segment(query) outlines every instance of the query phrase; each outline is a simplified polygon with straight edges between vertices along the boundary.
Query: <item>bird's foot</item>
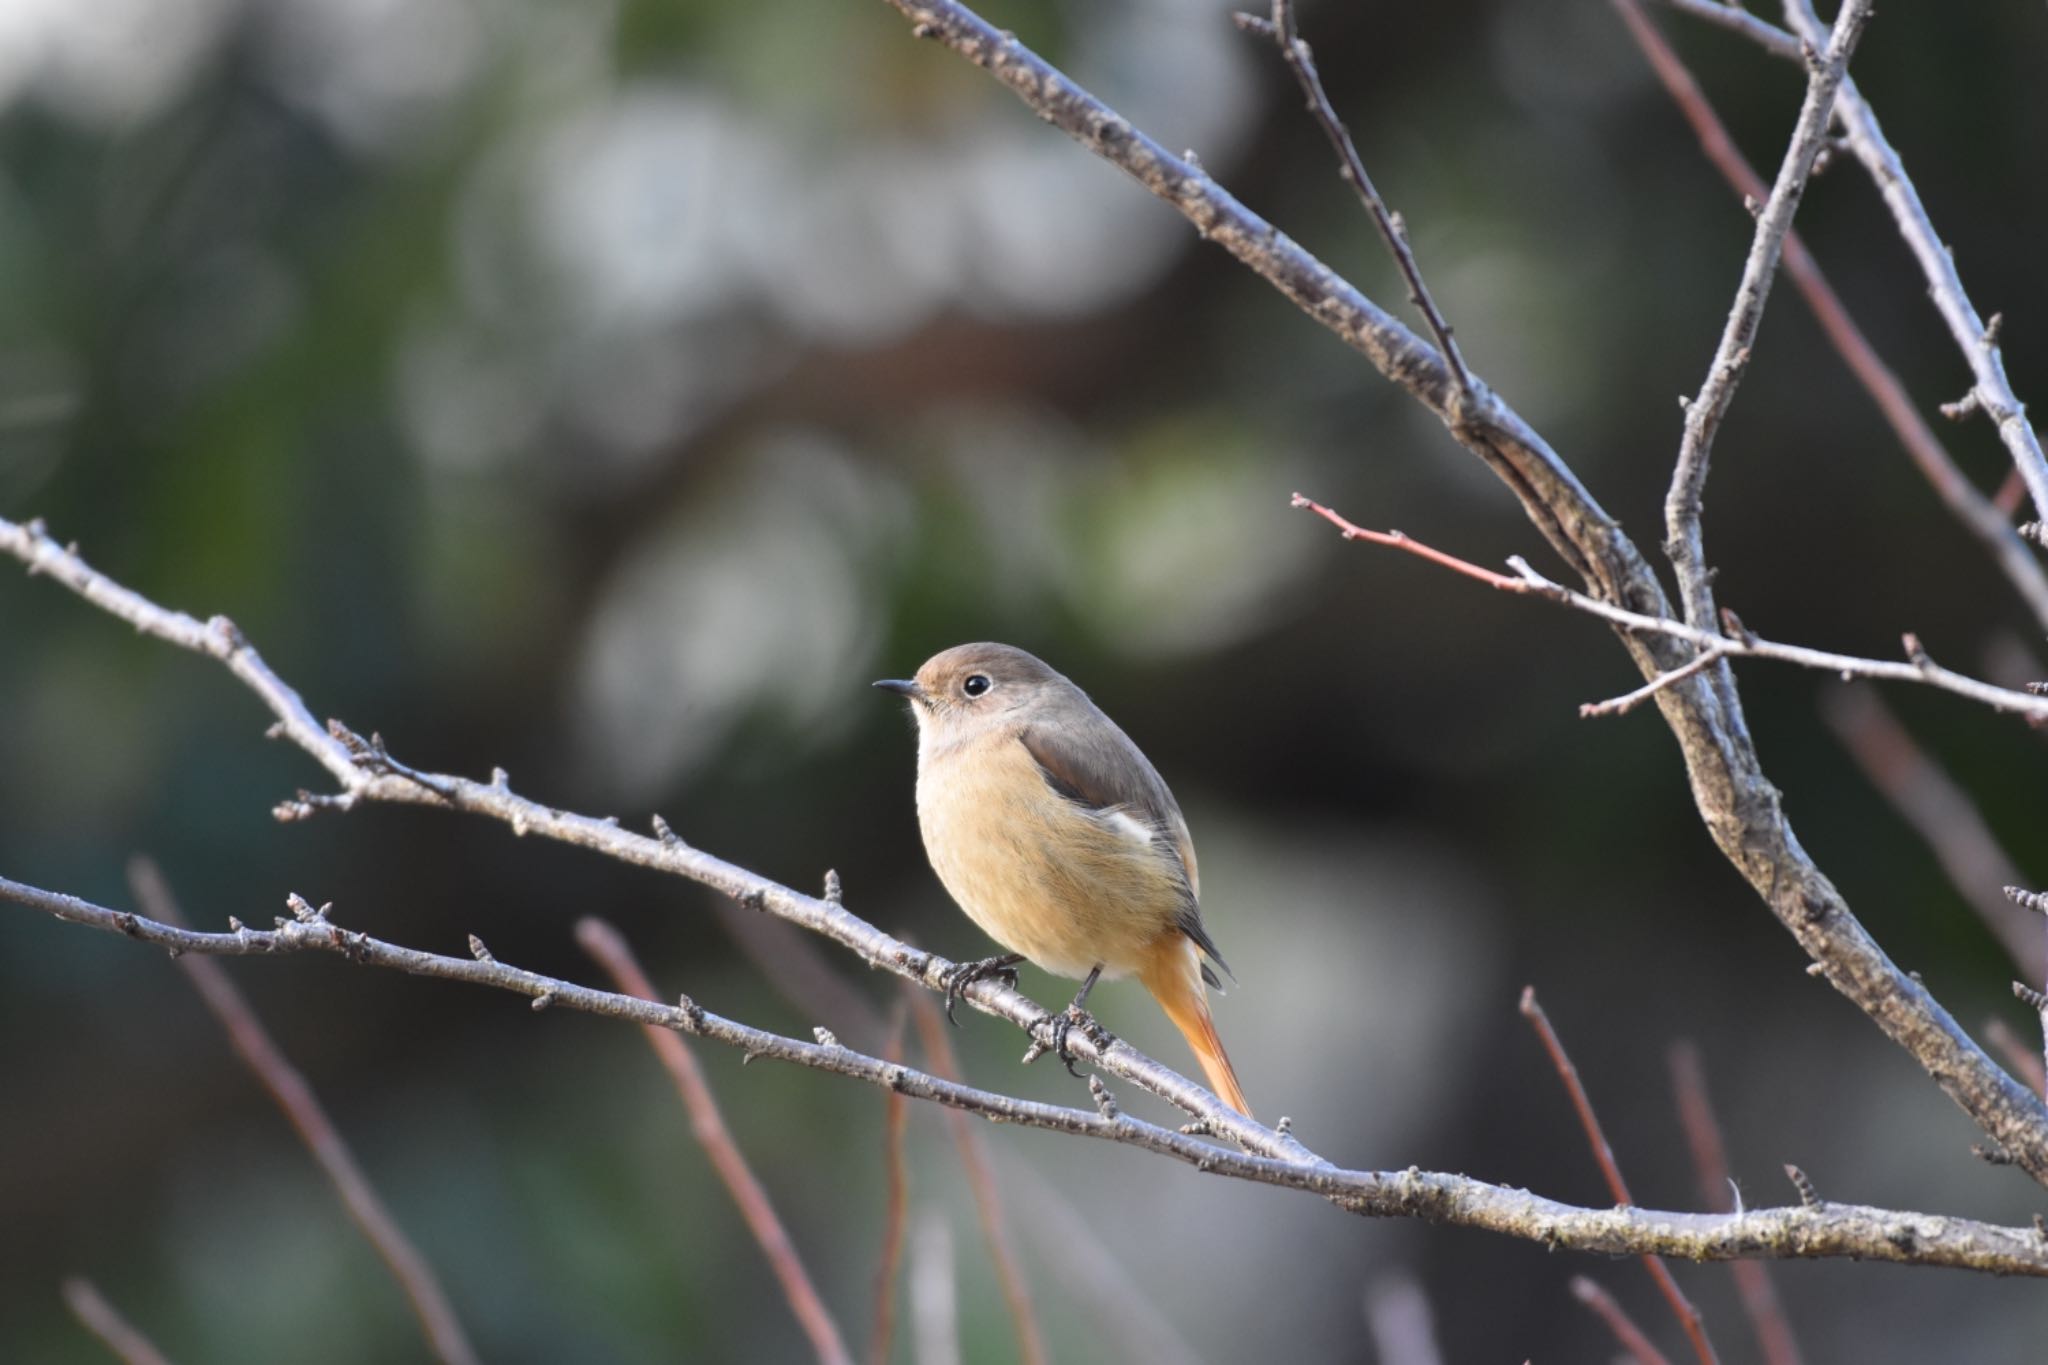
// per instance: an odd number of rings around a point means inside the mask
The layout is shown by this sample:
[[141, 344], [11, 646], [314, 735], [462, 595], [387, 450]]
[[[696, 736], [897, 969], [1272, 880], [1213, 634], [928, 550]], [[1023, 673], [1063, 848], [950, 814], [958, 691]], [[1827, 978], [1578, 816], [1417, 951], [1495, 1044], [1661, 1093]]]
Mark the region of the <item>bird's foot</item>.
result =
[[945, 974], [943, 980], [945, 1014], [949, 1021], [957, 1026], [955, 1007], [965, 989], [977, 981], [992, 978], [1001, 978], [1014, 988], [1019, 983], [1016, 965], [1024, 960], [1021, 954], [1002, 954], [982, 959], [955, 964]]
[[1114, 1037], [1087, 1011], [1077, 1001], [1061, 1012], [1049, 1016], [1051, 1039], [1050, 1051], [1062, 1062], [1070, 1073], [1078, 1078], [1082, 1075], [1075, 1067], [1075, 1059], [1068, 1042], [1071, 1033], [1077, 1030], [1100, 1050], [1114, 1041]]

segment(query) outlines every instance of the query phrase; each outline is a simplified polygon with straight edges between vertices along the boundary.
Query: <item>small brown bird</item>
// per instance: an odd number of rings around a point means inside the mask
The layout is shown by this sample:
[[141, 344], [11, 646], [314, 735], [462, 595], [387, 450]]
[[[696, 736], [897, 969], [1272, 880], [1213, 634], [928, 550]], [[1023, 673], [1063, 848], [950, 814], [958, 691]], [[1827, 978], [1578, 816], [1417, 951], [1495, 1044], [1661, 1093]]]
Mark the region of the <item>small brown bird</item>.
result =
[[1009, 953], [961, 965], [948, 985], [948, 1012], [958, 991], [977, 978], [1006, 975], [1022, 960], [1084, 982], [1055, 1031], [1062, 1057], [1067, 1024], [1094, 1027], [1082, 1008], [1097, 979], [1136, 975], [1186, 1037], [1214, 1091], [1247, 1117], [1251, 1111], [1211, 1019], [1204, 984], [1222, 986], [1211, 966], [1230, 972], [1201, 919], [1196, 856], [1184, 818], [1166, 784], [1136, 745], [1073, 683], [1030, 654], [1004, 644], [974, 643], [948, 649], [923, 663], [914, 678], [873, 684], [909, 698], [919, 731], [917, 801], [923, 839], [932, 867], [962, 910]]

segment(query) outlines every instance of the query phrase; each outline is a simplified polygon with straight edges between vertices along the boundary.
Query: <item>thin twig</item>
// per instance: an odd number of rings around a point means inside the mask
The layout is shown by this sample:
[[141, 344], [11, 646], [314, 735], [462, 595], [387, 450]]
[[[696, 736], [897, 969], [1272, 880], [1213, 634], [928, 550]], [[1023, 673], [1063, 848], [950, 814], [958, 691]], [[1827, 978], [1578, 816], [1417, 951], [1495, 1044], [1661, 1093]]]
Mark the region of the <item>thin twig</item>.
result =
[[2034, 982], [2048, 977], [2048, 919], [2013, 904], [1999, 889], [2023, 879], [1967, 793], [1925, 753], [1877, 695], [1868, 688], [1854, 687], [1832, 691], [1823, 697], [1822, 717], [1872, 784], [1928, 844], [1954, 887], [2003, 945], [2020, 974]]
[[400, 946], [339, 926], [293, 896], [294, 918], [278, 917], [274, 931], [237, 924], [226, 934], [189, 930], [0, 877], [0, 900], [177, 953], [248, 957], [316, 953], [407, 974], [485, 986], [520, 996], [533, 1004], [676, 1030], [754, 1055], [848, 1077], [1002, 1123], [1101, 1139], [1174, 1158], [1203, 1172], [1312, 1193], [1364, 1217], [1407, 1217], [1504, 1233], [1549, 1246], [1613, 1255], [1664, 1254], [1699, 1260], [1848, 1257], [2048, 1278], [2048, 1247], [2031, 1228], [2003, 1227], [1965, 1219], [1834, 1203], [1716, 1215], [1619, 1208], [1579, 1208], [1468, 1177], [1411, 1168], [1399, 1171], [1347, 1170], [1322, 1160], [1294, 1162], [1221, 1147], [1118, 1111], [1114, 1116], [1009, 1096], [950, 1081], [847, 1048], [785, 1037], [717, 1016], [689, 1000], [666, 1006], [473, 956], [448, 956]]
[[[1898, 154], [1853, 80], [1844, 80], [1835, 108], [1850, 150], [1871, 177], [1892, 214], [1897, 229], [1921, 267], [1934, 302], [1973, 375], [1972, 408], [1990, 416], [2034, 502], [2037, 516], [2048, 520], [2048, 458], [2007, 378], [1995, 327], [1983, 320], [1964, 288], [1952, 256], [1934, 226]], [[1662, 0], [1670, 7], [1741, 34], [1775, 56], [1802, 61], [1802, 37], [1718, 0]], [[1811, 42], [1821, 26], [1808, 0], [1795, 0], [1786, 6], [1788, 22]]]
[[66, 1279], [61, 1286], [64, 1300], [78, 1321], [113, 1354], [128, 1365], [169, 1365], [167, 1358], [104, 1297], [89, 1279], [75, 1276]]
[[[1979, 491], [1957, 466], [1887, 364], [1852, 317], [1795, 228], [1783, 240], [1782, 265], [1833, 346], [1876, 405], [1919, 470], [1959, 522], [1981, 542], [2038, 621], [2048, 627], [2048, 571], [2011, 525], [2012, 507]], [[1739, 195], [1761, 204], [1769, 189], [1744, 157], [1688, 69], [1643, 10], [1640, 0], [1611, 1], [1698, 140], [1705, 155]], [[1788, 51], [1796, 57], [1799, 44], [1748, 13], [1718, 0], [1701, 0], [1697, 10], [1716, 21], [1759, 26], [1783, 37]], [[2017, 496], [2024, 488], [2014, 470], [2008, 484]]]
[[[1508, 561], [1518, 574], [1502, 574], [1438, 550], [1400, 532], [1380, 532], [1356, 526], [1334, 510], [1296, 493], [1291, 505], [1311, 511], [1336, 527], [1347, 540], [1362, 540], [1403, 551], [1504, 592], [1539, 598], [1591, 615], [1628, 631], [1667, 636], [1730, 658], [1768, 659], [1848, 677], [1915, 683], [1935, 687], [2031, 721], [2048, 722], [2048, 697], [2004, 688], [1946, 669], [1921, 653], [1907, 662], [1882, 661], [1770, 641], [1745, 630], [1740, 636], [1709, 633], [1669, 617], [1652, 616], [1618, 607], [1575, 591], [1540, 575], [1518, 556]], [[1696, 653], [1686, 662], [1651, 680], [1651, 695], [1668, 687], [1700, 657]]]
[[[489, 816], [506, 824], [516, 836], [536, 835], [599, 852], [619, 861], [682, 876], [843, 945], [869, 964], [939, 992], [954, 965], [943, 957], [914, 948], [848, 911], [840, 900], [809, 896], [688, 845], [655, 816], [656, 835], [636, 835], [616, 822], [557, 809], [517, 795], [500, 769], [488, 781], [419, 772], [394, 759], [375, 734], [366, 739], [334, 720], [320, 726], [296, 691], [273, 672], [233, 623], [220, 615], [203, 624], [187, 614], [164, 609], [92, 568], [72, 548], [60, 545], [36, 522], [17, 524], [0, 517], [0, 549], [147, 634], [219, 660], [264, 700], [278, 721], [268, 733], [294, 741], [333, 775], [342, 790], [332, 796], [303, 792], [272, 812], [281, 820], [298, 821], [328, 810], [346, 811], [363, 801], [427, 805]], [[1206, 1089], [1118, 1039], [1104, 1043], [1076, 1032], [1068, 1048], [1105, 1072], [1138, 1085], [1210, 1124], [1212, 1132], [1256, 1152], [1283, 1160], [1317, 1161], [1293, 1138], [1246, 1118]], [[1054, 1014], [998, 979], [985, 979], [968, 986], [961, 997], [979, 1010], [1010, 1021], [1050, 1047]]]
[[1424, 319], [1452, 375], [1460, 408], [1471, 409], [1475, 396], [1474, 381], [1457, 346], [1452, 329], [1426, 286], [1401, 219], [1390, 211], [1369, 176], [1349, 132], [1326, 93], [1308, 43], [1299, 36], [1292, 0], [1272, 0], [1270, 19], [1240, 12], [1232, 17], [1241, 29], [1273, 40], [1303, 93], [1307, 107], [1339, 158], [1339, 177], [1351, 186], [1396, 263], [1406, 285], [1409, 299]]
[[1827, 134], [1831, 112], [1848, 63], [1870, 15], [1871, 0], [1845, 0], [1822, 57], [1810, 64], [1807, 91], [1774, 184], [1760, 212], [1733, 304], [1700, 391], [1687, 406], [1683, 437], [1665, 502], [1666, 550], [1676, 573], [1686, 620], [1696, 627], [1711, 627], [1716, 615], [1701, 526], [1703, 494], [1712, 447], [1749, 360], [1776, 270], [1781, 247]]
[[[1027, 1163], [1013, 1158], [1000, 1166], [1002, 1188], [1019, 1193], [1009, 1203], [1070, 1296], [1087, 1307], [1100, 1334], [1121, 1344], [1123, 1358], [1159, 1362], [1196, 1362], [1200, 1357], [1065, 1193]], [[720, 902], [720, 917], [766, 980], [791, 1006], [817, 1012], [832, 1020], [844, 1039], [866, 1038], [880, 1048], [894, 1027], [816, 946], [814, 940], [772, 916], [757, 915]]]
[[[1539, 433], [1508, 405], [1494, 397], [1477, 420], [1461, 420], [1443, 359], [1353, 287], [1231, 196], [1188, 159], [1175, 157], [1009, 35], [999, 32], [955, 0], [887, 0], [909, 20], [912, 29], [986, 69], [1033, 112], [1139, 182], [1450, 425], [1451, 435], [1501, 479], [1548, 542], [1598, 596], [1656, 618], [1670, 615], [1662, 586], [1641, 552]], [[1889, 959], [1798, 841], [1734, 701], [1696, 676], [1660, 695], [1659, 711], [1676, 739], [1707, 834], [1831, 984], [1901, 1048], [2036, 1182], [2048, 1185], [2048, 1106], [2011, 1079], [1921, 985]], [[362, 753], [343, 744], [344, 792], [285, 804], [288, 819], [368, 799], [452, 805], [629, 861], [695, 880], [848, 945], [869, 964], [937, 986], [947, 962], [915, 952], [854, 917], [828, 918], [838, 908], [671, 841], [638, 843], [609, 823], [570, 815], [512, 796], [501, 772], [487, 784], [440, 785], [414, 780], [371, 745]], [[1184, 1076], [1119, 1044], [1106, 1054], [1084, 1037], [1072, 1047], [1106, 1073], [1128, 1079], [1195, 1114], [1195, 1122], [1251, 1149], [1296, 1162], [1311, 1160], [1297, 1141], [1244, 1119]], [[40, 531], [0, 522], [0, 547], [89, 597], [102, 586], [176, 621], [95, 572]], [[1051, 1030], [1052, 1015], [1000, 983], [983, 981], [969, 989], [973, 1005], [1035, 1032]], [[1621, 642], [1645, 679], [1690, 658], [1671, 637], [1621, 634]], [[286, 723], [276, 729], [328, 762], [323, 736]], [[224, 647], [215, 656], [249, 669], [254, 654]], [[284, 720], [284, 700], [265, 696]], [[127, 603], [105, 606], [127, 616]]]
[[1667, 1357], [1660, 1351], [1613, 1297], [1601, 1286], [1586, 1276], [1576, 1274], [1570, 1282], [1572, 1294], [1602, 1318], [1622, 1348], [1640, 1365], [1671, 1365]]
[[[900, 1091], [892, 1090], [885, 1097], [884, 1140], [885, 1201], [883, 1238], [875, 1273], [874, 1304], [868, 1356], [869, 1365], [887, 1365], [892, 1351], [897, 1295], [908, 1210], [908, 1174], [905, 1153], [908, 1119], [908, 1100]], [[884, 1061], [901, 1063], [903, 1057], [904, 1009], [900, 1005], [893, 1013], [881, 1052]]]
[[[692, 1130], [770, 1264], [792, 1312], [824, 1365], [849, 1365], [852, 1360], [836, 1321], [816, 1290], [765, 1189], [761, 1185], [728, 1128], [699, 1065], [677, 1031], [651, 1023], [642, 1030], [675, 1085], [689, 1115]], [[585, 917], [576, 924], [577, 941], [627, 995], [654, 1003], [660, 999], [619, 930], [601, 918]]]
[[[1479, 418], [1465, 421], [1454, 411], [1455, 384], [1440, 356], [1344, 280], [1223, 189], [1189, 158], [1175, 156], [1009, 34], [987, 23], [958, 0], [886, 0], [905, 17], [914, 36], [931, 40], [983, 69], [1037, 116], [1154, 194], [1310, 317], [1367, 358], [1376, 370], [1445, 421], [1453, 438], [1497, 475], [1551, 546], [1599, 600], [1621, 604], [1651, 619], [1671, 616], [1662, 585], [1639, 548], [1537, 431], [1507, 403], [1492, 393]], [[1912, 1056], [1939, 1088], [2038, 1183], [2048, 1186], [2048, 1108], [1995, 1063], [1926, 989], [1891, 961], [1798, 840], [1776, 786], [1766, 776], [1732, 686], [1717, 668], [1713, 682], [1699, 675], [1659, 694], [1659, 712], [1677, 742], [1704, 831], [1834, 988]], [[1674, 635], [1621, 632], [1620, 640], [1644, 679], [1679, 666], [1693, 655]]]
[[1985, 1023], [1985, 1035], [2001, 1056], [2031, 1090], [2038, 1094], [2048, 1090], [2048, 1070], [2041, 1052], [2025, 1043], [2004, 1020], [1994, 1017]]
[[[1718, 1211], [1733, 1211], [1737, 1205], [1722, 1133], [1711, 1103], [1698, 1050], [1691, 1042], [1674, 1043], [1668, 1054], [1680, 1119], [1691, 1151], [1703, 1206]], [[1765, 1365], [1801, 1365], [1801, 1354], [1768, 1270], [1762, 1262], [1739, 1262], [1732, 1266], [1740, 1301], [1756, 1336]]]
[[1578, 712], [1583, 719], [1624, 714], [1653, 697], [1659, 692], [1711, 666], [1729, 653], [1725, 644], [1717, 643], [1705, 647], [1690, 661], [1676, 668], [1668, 670], [1628, 693], [1600, 702], [1582, 704]]
[[[948, 1115], [1003, 1295], [1011, 1316], [1023, 1365], [1044, 1365], [1047, 1356], [1030, 1291], [1009, 1235], [1003, 1207], [981, 1134], [965, 1122], [965, 1115], [954, 1111]], [[918, 991], [908, 996], [928, 1065], [937, 1076], [957, 1084], [961, 1076], [942, 1015], [928, 993]]]
[[[178, 957], [177, 963], [225, 1032], [234, 1051], [269, 1093], [335, 1189], [345, 1209], [408, 1300], [433, 1355], [450, 1365], [474, 1365], [478, 1359], [432, 1266], [401, 1229], [303, 1075], [290, 1063], [219, 962], [197, 955]], [[138, 904], [155, 920], [176, 926], [186, 923], [167, 882], [153, 860], [139, 855], [129, 861], [128, 880]]]
[[[1576, 1069], [1530, 987], [1525, 987], [1520, 1003], [1520, 1012], [1528, 1019], [1544, 1045], [1571, 1099], [1590, 1147], [1617, 1205], [1632, 1206], [1634, 1202]], [[1669, 1305], [1703, 1365], [1714, 1365], [1717, 1359], [1698, 1309], [1688, 1300], [1660, 1256], [1644, 1256], [1645, 1265]]]

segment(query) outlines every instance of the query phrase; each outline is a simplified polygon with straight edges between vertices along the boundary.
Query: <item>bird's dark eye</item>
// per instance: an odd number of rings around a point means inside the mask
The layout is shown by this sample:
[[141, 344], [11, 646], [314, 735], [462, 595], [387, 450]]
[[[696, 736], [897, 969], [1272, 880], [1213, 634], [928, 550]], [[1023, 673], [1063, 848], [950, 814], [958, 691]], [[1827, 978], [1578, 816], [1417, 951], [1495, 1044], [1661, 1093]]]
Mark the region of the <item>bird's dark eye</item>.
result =
[[986, 675], [974, 674], [967, 677], [962, 684], [962, 691], [968, 698], [976, 698], [986, 693], [991, 687], [991, 681]]

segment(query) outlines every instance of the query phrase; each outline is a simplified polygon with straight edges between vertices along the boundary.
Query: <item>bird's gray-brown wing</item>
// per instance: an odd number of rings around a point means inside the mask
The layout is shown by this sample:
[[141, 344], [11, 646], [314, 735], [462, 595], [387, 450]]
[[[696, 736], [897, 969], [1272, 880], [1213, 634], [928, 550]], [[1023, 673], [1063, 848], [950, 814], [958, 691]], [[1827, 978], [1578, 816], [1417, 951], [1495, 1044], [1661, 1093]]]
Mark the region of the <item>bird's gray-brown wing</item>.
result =
[[[1127, 814], [1151, 831], [1153, 845], [1175, 870], [1185, 886], [1185, 900], [1176, 925], [1222, 972], [1235, 978], [1200, 918], [1199, 877], [1194, 850], [1184, 817], [1164, 780], [1138, 747], [1100, 711], [1084, 701], [1089, 714], [1072, 716], [1070, 723], [1032, 724], [1017, 735], [1055, 793], [1097, 815]], [[1220, 988], [1221, 983], [1205, 962], [1201, 970], [1211, 985]]]

